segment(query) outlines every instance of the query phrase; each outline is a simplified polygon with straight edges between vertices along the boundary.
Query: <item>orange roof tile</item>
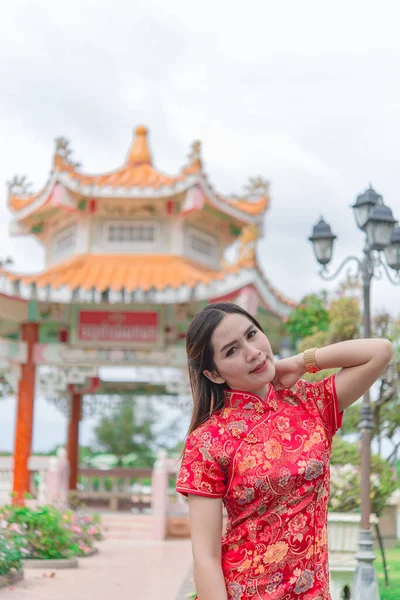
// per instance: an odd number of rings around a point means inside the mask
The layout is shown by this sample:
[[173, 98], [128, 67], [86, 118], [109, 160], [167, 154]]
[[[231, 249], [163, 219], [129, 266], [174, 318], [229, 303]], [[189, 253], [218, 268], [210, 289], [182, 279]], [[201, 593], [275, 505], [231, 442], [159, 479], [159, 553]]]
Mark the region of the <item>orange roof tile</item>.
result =
[[40, 289], [49, 285], [54, 289], [66, 286], [73, 290], [80, 288], [84, 290], [90, 290], [94, 288], [101, 293], [108, 289], [117, 292], [124, 290], [130, 292], [140, 289], [147, 291], [153, 289], [162, 290], [168, 287], [175, 288], [185, 285], [192, 287], [199, 283], [209, 284], [213, 279], [219, 279], [224, 277], [227, 271], [218, 271], [204, 267], [181, 257], [164, 255], [80, 255], [52, 267], [37, 275], [19, 275], [2, 272], [12, 281], [19, 281], [26, 285], [35, 283]]
[[153, 167], [150, 151], [147, 142], [147, 129], [143, 126], [136, 127], [136, 135], [128, 155], [126, 163], [122, 167], [108, 173], [97, 175], [89, 175], [80, 173], [59, 155], [55, 156], [55, 167], [57, 171], [67, 173], [69, 176], [83, 185], [92, 185], [100, 187], [106, 186], [115, 188], [120, 187], [130, 188], [134, 187], [145, 188], [151, 187], [155, 189], [165, 186], [172, 187], [176, 182], [185, 180], [184, 175], [176, 176], [168, 176], [160, 172]]
[[108, 290], [117, 293], [133, 293], [140, 290], [145, 293], [153, 291], [162, 292], [169, 289], [178, 290], [182, 286], [193, 288], [199, 284], [209, 285], [214, 281], [222, 281], [228, 276], [232, 274], [236, 275], [243, 269], [257, 272], [271, 293], [282, 305], [293, 307], [295, 303], [278, 292], [264, 276], [257, 263], [252, 257], [232, 265], [225, 265], [221, 270], [211, 269], [179, 256], [163, 255], [80, 255], [49, 268], [44, 272], [33, 275], [23, 275], [13, 273], [0, 269], [0, 275], [13, 282], [28, 286], [35, 284], [38, 290], [48, 287], [55, 292], [65, 287], [69, 289], [70, 294], [76, 291], [91, 292], [94, 288], [99, 294]]
[[262, 196], [257, 200], [253, 202], [248, 201], [244, 199], [227, 198], [223, 196], [219, 195], [217, 197], [225, 203], [239, 210], [240, 211], [250, 215], [258, 215], [262, 213], [267, 209], [269, 202], [268, 196]]
[[150, 187], [156, 189], [165, 186], [171, 187], [177, 182], [186, 179], [183, 175], [175, 177], [165, 175], [155, 169], [149, 164], [144, 163], [140, 164], [130, 163], [116, 170], [109, 173], [98, 175], [88, 175], [82, 174], [76, 171], [65, 162], [62, 171], [67, 173], [75, 180], [84, 185], [92, 185], [101, 187], [108, 186], [115, 188], [120, 187], [131, 188], [133, 187], [146, 188]]
[[[163, 187], [171, 188], [178, 183], [183, 182], [189, 177], [197, 175], [204, 178], [204, 184], [209, 188], [209, 192], [212, 197], [214, 193], [208, 184], [203, 169], [200, 154], [200, 142], [194, 142], [188, 165], [182, 169], [180, 174], [176, 176], [169, 176], [159, 171], [152, 166], [152, 159], [147, 140], [147, 128], [140, 126], [136, 128], [135, 136], [127, 157], [126, 163], [118, 169], [98, 175], [83, 174], [72, 165], [59, 153], [55, 153], [52, 174], [53, 181], [65, 174], [69, 180], [74, 181], [83, 186], [88, 186], [116, 188], [135, 188], [142, 189], [151, 188], [155, 191]], [[233, 208], [244, 214], [251, 216], [261, 215], [266, 209], [268, 205], [268, 196], [264, 196], [254, 202], [250, 202], [245, 199], [226, 198], [220, 195], [215, 195], [216, 200], [225, 205]], [[51, 179], [49, 184], [38, 193], [28, 196], [11, 195], [8, 199], [8, 204], [11, 210], [18, 212], [31, 205], [42, 196], [44, 197], [52, 190]], [[63, 184], [68, 188], [68, 181]]]
[[8, 205], [11, 210], [15, 211], [19, 211], [23, 209], [31, 204], [42, 194], [44, 190], [42, 190], [35, 194], [26, 197], [13, 195], [8, 198]]

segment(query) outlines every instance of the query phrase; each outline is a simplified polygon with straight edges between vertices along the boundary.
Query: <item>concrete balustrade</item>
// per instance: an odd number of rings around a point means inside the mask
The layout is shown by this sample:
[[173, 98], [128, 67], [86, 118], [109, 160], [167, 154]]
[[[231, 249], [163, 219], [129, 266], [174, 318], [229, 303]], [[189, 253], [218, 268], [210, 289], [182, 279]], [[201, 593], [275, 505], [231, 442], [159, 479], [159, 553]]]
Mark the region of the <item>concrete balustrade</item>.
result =
[[154, 466], [152, 477], [152, 504], [153, 526], [153, 536], [155, 540], [163, 540], [169, 538], [186, 538], [190, 536], [190, 532], [187, 503], [181, 494], [177, 494], [175, 490], [175, 482], [180, 466], [180, 458], [167, 458], [165, 451], [161, 451]]
[[106, 470], [90, 468], [79, 468], [78, 489], [73, 491], [73, 495], [87, 504], [94, 506], [106, 506], [109, 510], [116, 511], [122, 509], [140, 512], [150, 512], [151, 508], [151, 500], [152, 490], [146, 481], [152, 478], [152, 468], [115, 468]]

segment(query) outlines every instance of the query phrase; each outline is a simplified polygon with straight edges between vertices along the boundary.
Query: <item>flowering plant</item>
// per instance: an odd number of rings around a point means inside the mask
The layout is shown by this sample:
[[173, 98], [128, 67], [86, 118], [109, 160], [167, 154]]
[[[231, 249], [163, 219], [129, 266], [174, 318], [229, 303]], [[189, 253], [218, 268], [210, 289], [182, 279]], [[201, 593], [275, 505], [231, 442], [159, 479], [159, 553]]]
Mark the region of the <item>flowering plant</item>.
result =
[[0, 519], [4, 520], [8, 523], [8, 527], [20, 531], [26, 541], [26, 558], [45, 559], [53, 559], [68, 558], [74, 555], [72, 544], [72, 535], [63, 525], [61, 512], [55, 508], [50, 506], [44, 506], [34, 509], [24, 506], [5, 506], [0, 511]]
[[63, 514], [63, 518], [64, 526], [71, 532], [74, 544], [77, 548], [77, 554], [81, 556], [88, 555], [92, 550], [94, 546], [94, 542], [102, 540], [102, 535], [100, 519], [98, 515], [91, 516], [70, 511]]
[[58, 559], [89, 555], [95, 541], [101, 539], [100, 519], [96, 516], [92, 517], [71, 512], [63, 512], [51, 506], [42, 506], [35, 509], [24, 506], [5, 506], [0, 509], [0, 559], [4, 558], [1, 554], [5, 547], [8, 557], [17, 563], [24, 558], [47, 559]]
[[[329, 502], [329, 510], [340, 512], [359, 512], [361, 502], [361, 482], [360, 453], [357, 445], [348, 443], [337, 437], [334, 441], [331, 460], [331, 492]], [[387, 463], [377, 455], [372, 455], [371, 460], [371, 469], [370, 486], [371, 508], [372, 512], [379, 516], [384, 508], [390, 496], [396, 488], [397, 477], [395, 473]]]
[[22, 560], [29, 552], [27, 548], [27, 541], [24, 535], [24, 533], [18, 525], [13, 524], [9, 525], [5, 519], [0, 519], [0, 577], [4, 577], [13, 571], [20, 571], [22, 568]]

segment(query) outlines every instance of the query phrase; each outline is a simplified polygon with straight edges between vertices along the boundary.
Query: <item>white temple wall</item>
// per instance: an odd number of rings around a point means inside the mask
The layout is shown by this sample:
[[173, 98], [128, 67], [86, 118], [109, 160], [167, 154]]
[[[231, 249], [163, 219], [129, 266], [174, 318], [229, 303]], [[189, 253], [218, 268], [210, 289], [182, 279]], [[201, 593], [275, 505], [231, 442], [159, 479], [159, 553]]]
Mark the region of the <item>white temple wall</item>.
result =
[[[220, 242], [217, 237], [207, 232], [205, 228], [194, 227], [191, 225], [184, 226], [184, 240], [183, 255], [207, 267], [218, 269], [223, 256], [223, 250]], [[197, 244], [193, 244], [193, 238], [196, 239]]]
[[184, 255], [184, 233], [183, 220], [179, 219], [170, 219], [169, 228], [169, 246], [171, 254], [176, 255]]
[[67, 215], [63, 218], [50, 222], [40, 240], [44, 246], [46, 266], [53, 265], [80, 254], [86, 254], [89, 250], [89, 244], [90, 222], [88, 215], [75, 214], [73, 215]]
[[93, 222], [90, 215], [79, 215], [78, 222], [78, 232], [76, 243], [75, 254], [85, 254], [89, 253], [90, 249], [90, 238]]

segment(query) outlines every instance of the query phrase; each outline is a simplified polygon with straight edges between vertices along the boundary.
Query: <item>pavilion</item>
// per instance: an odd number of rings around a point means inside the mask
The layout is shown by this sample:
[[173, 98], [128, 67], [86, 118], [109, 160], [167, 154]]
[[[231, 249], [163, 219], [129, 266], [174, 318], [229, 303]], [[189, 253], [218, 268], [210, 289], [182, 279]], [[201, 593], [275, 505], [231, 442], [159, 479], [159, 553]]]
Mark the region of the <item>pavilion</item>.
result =
[[[75, 490], [77, 482], [79, 426], [84, 398], [94, 394], [107, 394], [117, 386], [100, 380], [99, 368], [110, 365], [185, 369], [185, 332], [192, 317], [208, 303], [223, 300], [237, 302], [258, 318], [267, 331], [274, 350], [278, 351], [283, 321], [294, 303], [277, 291], [264, 275], [257, 261], [256, 244], [262, 233], [264, 215], [269, 205], [268, 185], [260, 178], [250, 180], [245, 197], [227, 197], [217, 193], [208, 180], [203, 165], [199, 141], [193, 144], [188, 161], [176, 176], [168, 176], [155, 168], [149, 147], [147, 128], [138, 126], [123, 166], [99, 175], [84, 174], [72, 159], [69, 144], [64, 138], [58, 138], [48, 181], [38, 193], [30, 194], [24, 177], [16, 177], [9, 183], [8, 205], [12, 214], [11, 235], [34, 235], [45, 248], [45, 270], [36, 274], [18, 274], [7, 264], [0, 269], [0, 360], [17, 399], [13, 486], [16, 502], [21, 502], [30, 485], [29, 460], [31, 449], [35, 394], [59, 395], [68, 406], [68, 456], [70, 463], [70, 488]], [[169, 386], [147, 381], [139, 385], [150, 393], [160, 393]], [[227, 248], [237, 246], [236, 259], [230, 264], [224, 258]], [[128, 387], [132, 394], [139, 389], [137, 382]]]

